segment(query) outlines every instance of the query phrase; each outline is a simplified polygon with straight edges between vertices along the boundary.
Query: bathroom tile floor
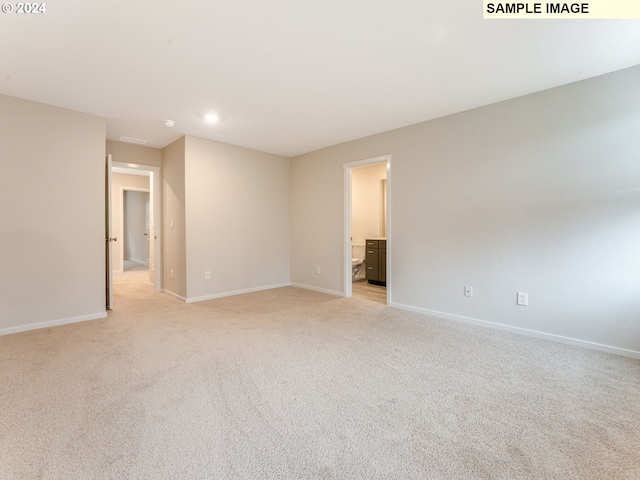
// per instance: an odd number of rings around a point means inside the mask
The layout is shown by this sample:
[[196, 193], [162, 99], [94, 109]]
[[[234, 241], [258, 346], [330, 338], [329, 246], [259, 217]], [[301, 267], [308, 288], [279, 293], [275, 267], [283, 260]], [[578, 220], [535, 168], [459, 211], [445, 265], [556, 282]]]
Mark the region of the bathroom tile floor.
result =
[[360, 280], [352, 282], [352, 296], [369, 300], [386, 305], [386, 298], [387, 296], [386, 287], [377, 285], [370, 284], [365, 280]]

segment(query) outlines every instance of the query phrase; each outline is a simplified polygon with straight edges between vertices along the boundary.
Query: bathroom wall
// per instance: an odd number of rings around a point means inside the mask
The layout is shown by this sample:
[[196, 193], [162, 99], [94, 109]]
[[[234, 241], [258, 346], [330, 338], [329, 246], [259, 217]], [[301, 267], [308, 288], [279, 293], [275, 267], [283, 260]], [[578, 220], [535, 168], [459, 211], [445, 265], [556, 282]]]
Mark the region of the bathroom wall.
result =
[[352, 245], [357, 246], [363, 246], [366, 238], [383, 237], [384, 233], [381, 228], [382, 207], [381, 198], [381, 180], [386, 179], [386, 162], [352, 169]]

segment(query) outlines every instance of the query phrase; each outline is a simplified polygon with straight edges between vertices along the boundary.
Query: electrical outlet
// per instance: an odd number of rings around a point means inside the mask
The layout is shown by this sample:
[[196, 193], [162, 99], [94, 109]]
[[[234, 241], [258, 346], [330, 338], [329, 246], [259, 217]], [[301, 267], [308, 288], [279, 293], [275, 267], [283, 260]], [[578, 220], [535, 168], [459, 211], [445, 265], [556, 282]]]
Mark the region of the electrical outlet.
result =
[[174, 271], [175, 270], [171, 269], [170, 274], [171, 278], [174, 278]]
[[319, 276], [321, 269], [320, 271], [320, 266], [316, 266], [316, 274], [318, 274]]
[[467, 297], [472, 297], [473, 295], [473, 290], [472, 286], [465, 286], [464, 289], [464, 295]]
[[517, 304], [521, 306], [527, 306], [528, 304], [528, 294], [523, 292], [517, 292]]
[[206, 271], [205, 274], [205, 280], [207, 281], [211, 280], [211, 273], [210, 271]]

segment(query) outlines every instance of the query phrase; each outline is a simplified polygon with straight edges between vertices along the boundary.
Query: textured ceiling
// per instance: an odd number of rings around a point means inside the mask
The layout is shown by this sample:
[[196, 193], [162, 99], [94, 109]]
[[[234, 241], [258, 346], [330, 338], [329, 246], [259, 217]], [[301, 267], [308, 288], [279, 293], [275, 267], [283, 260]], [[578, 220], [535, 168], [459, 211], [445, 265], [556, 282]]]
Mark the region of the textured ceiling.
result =
[[[354, 0], [188, 1], [126, 1], [90, 2], [85, 0], [48, 1], [46, 14], [0, 14], [0, 93], [107, 117], [107, 137], [115, 141], [120, 135], [146, 139], [149, 146], [164, 147], [185, 133], [278, 154], [292, 156], [338, 143], [640, 64], [640, 20], [482, 20], [482, 0], [408, 0], [399, 2]], [[222, 121], [212, 125], [203, 122], [204, 113], [214, 110]], [[176, 120], [172, 130], [162, 125], [162, 119]]]

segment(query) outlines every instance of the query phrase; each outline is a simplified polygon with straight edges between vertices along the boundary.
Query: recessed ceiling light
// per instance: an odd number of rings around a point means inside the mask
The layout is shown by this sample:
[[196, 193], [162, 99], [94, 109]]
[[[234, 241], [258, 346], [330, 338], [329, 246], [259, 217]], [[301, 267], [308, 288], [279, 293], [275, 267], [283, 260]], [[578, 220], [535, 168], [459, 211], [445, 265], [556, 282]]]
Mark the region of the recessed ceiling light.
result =
[[167, 127], [173, 127], [175, 125], [175, 121], [169, 119], [165, 119], [164, 121], [163, 119], [163, 124]]
[[206, 113], [204, 117], [206, 121], [210, 123], [214, 123], [218, 121], [219, 119], [219, 118], [216, 114], [212, 113]]
[[118, 137], [118, 141], [126, 143], [136, 144], [139, 145], [143, 145], [147, 143], [147, 141], [145, 140], [131, 137], [123, 136]]

